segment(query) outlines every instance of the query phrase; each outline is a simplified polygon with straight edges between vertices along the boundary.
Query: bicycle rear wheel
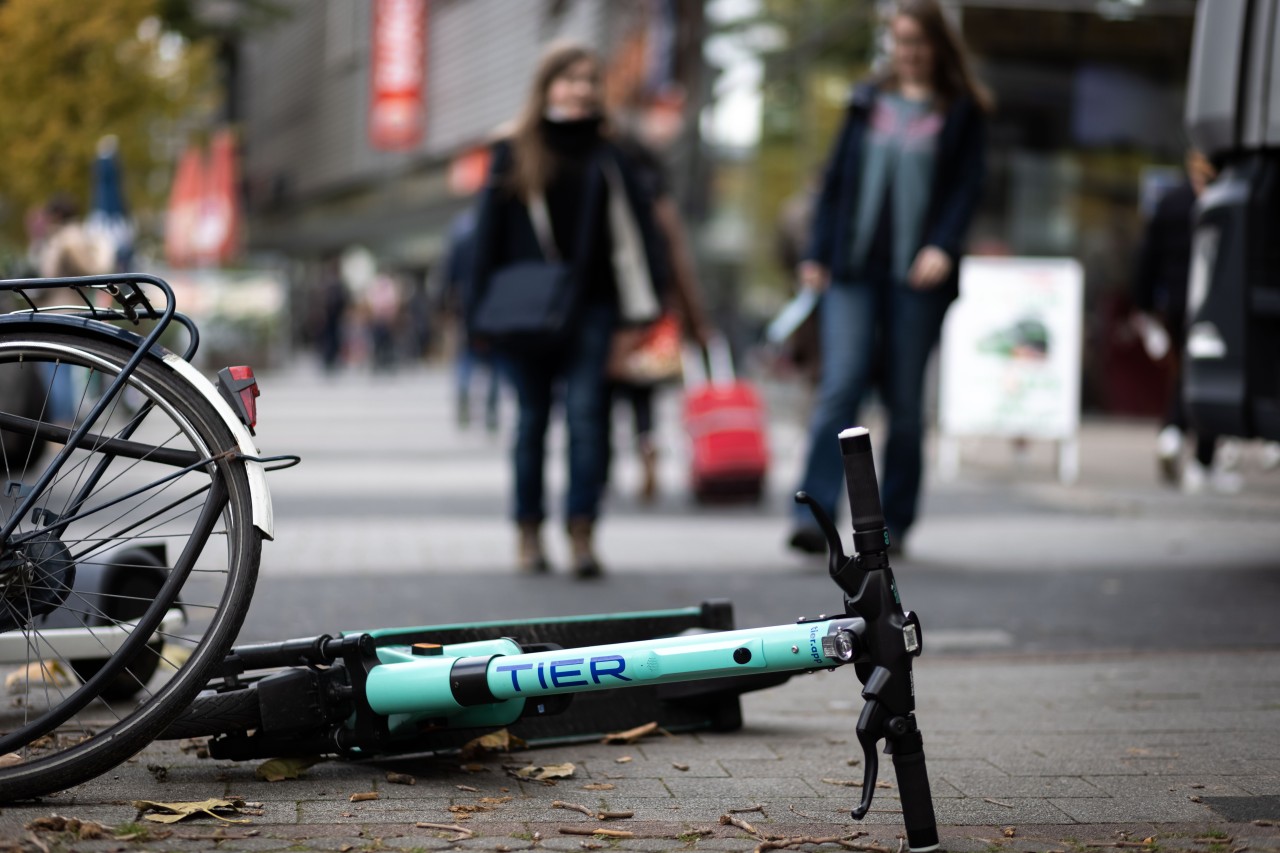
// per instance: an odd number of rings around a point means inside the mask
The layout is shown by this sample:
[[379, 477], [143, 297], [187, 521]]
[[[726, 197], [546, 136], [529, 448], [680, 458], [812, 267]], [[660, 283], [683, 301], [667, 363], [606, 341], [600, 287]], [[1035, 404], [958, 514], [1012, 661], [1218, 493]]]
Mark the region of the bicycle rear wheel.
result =
[[[237, 449], [235, 439], [211, 403], [153, 352], [145, 357], [53, 478], [36, 497], [0, 550], [0, 676], [12, 701], [0, 702], [0, 753], [16, 764], [0, 768], [0, 800], [27, 798], [70, 787], [109, 769], [142, 748], [191, 700], [232, 642], [248, 608], [260, 555], [261, 535], [253, 525], [250, 491], [244, 464], [226, 452]], [[32, 322], [0, 323], [0, 522], [11, 522], [52, 460], [135, 351], [131, 339]]]

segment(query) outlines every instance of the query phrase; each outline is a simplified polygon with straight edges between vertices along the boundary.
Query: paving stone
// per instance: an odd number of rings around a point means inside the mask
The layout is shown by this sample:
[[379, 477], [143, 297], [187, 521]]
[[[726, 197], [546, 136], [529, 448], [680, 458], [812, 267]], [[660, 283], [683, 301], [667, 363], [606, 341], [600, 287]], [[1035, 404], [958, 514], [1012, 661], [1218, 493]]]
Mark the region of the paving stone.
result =
[[[966, 797], [988, 797], [1000, 799], [1011, 797], [1093, 797], [1108, 796], [1110, 792], [1090, 783], [1094, 777], [1087, 779], [1071, 776], [996, 776], [992, 775], [972, 776], [949, 775], [946, 780]], [[1128, 779], [1135, 777], [1110, 777]]]
[[[630, 762], [620, 763], [615, 762], [603, 763], [596, 762], [587, 766], [585, 778], [591, 781], [612, 782], [622, 779], [654, 779], [704, 777], [727, 777], [729, 773], [711, 756], [686, 753], [683, 758], [675, 759], [649, 760], [632, 752]], [[682, 761], [690, 767], [687, 771], [679, 771], [672, 766], [677, 761]]]
[[349, 823], [355, 825], [376, 822], [381, 823], [399, 821], [410, 823], [419, 820], [436, 820], [447, 823], [454, 822], [447, 809], [452, 803], [448, 800], [434, 798], [416, 801], [376, 801], [353, 803], [343, 800], [331, 801], [327, 800], [305, 801], [298, 804], [297, 822], [301, 824], [332, 823]]
[[1148, 821], [1153, 822], [1194, 821], [1213, 821], [1217, 818], [1206, 804], [1192, 802], [1184, 797], [1158, 800], [1138, 797], [1114, 797], [1103, 799], [1052, 799], [1052, 804], [1079, 822], [1095, 823], [1100, 822]]
[[[597, 799], [604, 799], [611, 802], [628, 802], [634, 800], [656, 799], [661, 800], [671, 799], [672, 795], [662, 778], [632, 778], [634, 779], [589, 780], [575, 781], [571, 784], [563, 784], [557, 787], [557, 798], [568, 801], [581, 802]], [[587, 790], [586, 785], [612, 784], [612, 790]]]
[[1206, 773], [1190, 776], [1090, 776], [1088, 782], [1110, 796], [1132, 797], [1137, 795], [1160, 797], [1175, 794], [1188, 796], [1199, 795], [1216, 795], [1227, 796], [1248, 794], [1248, 790], [1230, 781], [1230, 777], [1215, 776]]
[[768, 798], [818, 797], [814, 787], [795, 777], [765, 777], [708, 779], [668, 778], [664, 780], [675, 798], [680, 801], [687, 797], [698, 796], [719, 798], [728, 803], [735, 801], [744, 801], [746, 806]]
[[1252, 776], [1227, 777], [1232, 782], [1251, 794], [1258, 795], [1280, 795], [1280, 775], [1259, 775]]
[[748, 839], [702, 838], [694, 842], [693, 849], [700, 851], [725, 851], [725, 853], [736, 853], [740, 851], [750, 851], [759, 843]]
[[[1003, 805], [988, 802], [979, 798], [960, 798], [935, 801], [935, 814], [939, 825], [996, 825], [1001, 826], [1032, 823], [1047, 824], [1073, 823], [1077, 820], [1070, 814], [1056, 807], [1057, 801], [1051, 801], [1040, 798], [1008, 798], [1000, 800]], [[1106, 800], [1081, 800], [1080, 802], [1109, 802]]]
[[[370, 844], [370, 839], [358, 836], [347, 837], [340, 836], [336, 837], [310, 837], [302, 840], [288, 839], [274, 839], [282, 846], [276, 849], [286, 850], [301, 849], [312, 851], [323, 851], [327, 853], [341, 851], [346, 848], [349, 853], [365, 850]], [[394, 847], [399, 839], [384, 840], [384, 846]]]

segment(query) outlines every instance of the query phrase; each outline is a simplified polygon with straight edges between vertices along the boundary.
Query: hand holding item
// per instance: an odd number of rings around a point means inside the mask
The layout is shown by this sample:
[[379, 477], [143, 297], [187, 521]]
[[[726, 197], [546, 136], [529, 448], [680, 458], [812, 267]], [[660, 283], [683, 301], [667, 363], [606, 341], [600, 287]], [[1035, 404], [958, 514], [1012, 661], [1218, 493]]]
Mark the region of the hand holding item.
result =
[[951, 274], [953, 263], [949, 255], [941, 249], [935, 246], [925, 246], [918, 253], [908, 273], [907, 279], [910, 286], [917, 289], [927, 289], [935, 287], [943, 282]]
[[829, 286], [830, 274], [828, 269], [820, 263], [813, 261], [804, 261], [799, 264], [797, 272], [801, 284], [804, 288], [818, 292], [822, 292]]

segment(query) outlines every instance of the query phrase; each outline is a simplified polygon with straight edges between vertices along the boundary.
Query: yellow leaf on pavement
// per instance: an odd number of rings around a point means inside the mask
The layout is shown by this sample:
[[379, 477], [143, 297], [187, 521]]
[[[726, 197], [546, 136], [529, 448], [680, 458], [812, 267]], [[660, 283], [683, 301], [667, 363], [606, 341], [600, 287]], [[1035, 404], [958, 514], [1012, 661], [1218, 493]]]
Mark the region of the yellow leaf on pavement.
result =
[[518, 737], [510, 734], [509, 730], [505, 728], [471, 740], [462, 747], [460, 756], [464, 759], [470, 759], [487, 752], [508, 752], [514, 749], [522, 748], [526, 745], [524, 741]]
[[271, 759], [258, 766], [255, 771], [255, 777], [270, 782], [276, 782], [299, 778], [305, 770], [322, 760], [320, 757], [292, 757]]
[[515, 775], [519, 778], [540, 781], [551, 779], [572, 777], [577, 767], [572, 763], [559, 764], [542, 766], [532, 765], [516, 770]]
[[31, 686], [45, 686], [61, 688], [71, 686], [72, 678], [60, 660], [53, 659], [32, 662], [10, 673], [5, 680], [5, 689], [12, 694], [25, 694]]
[[165, 803], [141, 800], [132, 803], [141, 816], [144, 812], [151, 812], [143, 815], [146, 820], [162, 823], [174, 823], [190, 818], [206, 815], [228, 823], [244, 824], [251, 823], [249, 819], [239, 820], [224, 816], [218, 812], [238, 813], [245, 803], [242, 799], [230, 799], [214, 798], [202, 801]]

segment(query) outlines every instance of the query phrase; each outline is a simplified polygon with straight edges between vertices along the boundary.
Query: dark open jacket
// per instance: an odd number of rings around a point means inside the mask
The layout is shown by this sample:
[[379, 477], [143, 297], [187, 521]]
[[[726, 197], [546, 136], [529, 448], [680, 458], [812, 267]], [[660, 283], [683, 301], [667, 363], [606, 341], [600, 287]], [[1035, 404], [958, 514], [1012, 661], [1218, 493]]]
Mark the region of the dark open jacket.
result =
[[[509, 177], [514, 164], [510, 141], [502, 140], [494, 144], [490, 176], [479, 201], [470, 279], [466, 297], [468, 324], [493, 272], [507, 265], [521, 261], [545, 259], [526, 205], [510, 190]], [[576, 195], [566, 199], [564, 192], [557, 192], [555, 175], [546, 191], [556, 246], [565, 262], [571, 263], [580, 281], [578, 303], [617, 300], [611, 257], [612, 245], [604, 194], [609, 186], [600, 173], [589, 180], [585, 201], [587, 223], [581, 226], [582, 209], [573, 211], [574, 225], [565, 227], [564, 204], [578, 204]], [[626, 191], [629, 208], [640, 233], [653, 285], [660, 302], [669, 277], [667, 255], [654, 223], [653, 204], [630, 158], [615, 143], [603, 138], [599, 144], [618, 166]], [[577, 245], [585, 234], [586, 247]]]
[[[951, 276], [941, 286], [953, 299], [958, 293], [959, 265], [968, 230], [984, 184], [986, 132], [983, 112], [971, 98], [961, 97], [948, 107], [939, 137], [932, 188], [925, 219], [921, 246], [932, 245], [946, 251], [953, 261]], [[843, 125], [827, 167], [814, 212], [810, 244], [804, 258], [827, 266], [834, 281], [851, 281], [856, 275], [850, 260], [865, 134], [878, 89], [874, 84], [862, 84], [855, 89]]]

